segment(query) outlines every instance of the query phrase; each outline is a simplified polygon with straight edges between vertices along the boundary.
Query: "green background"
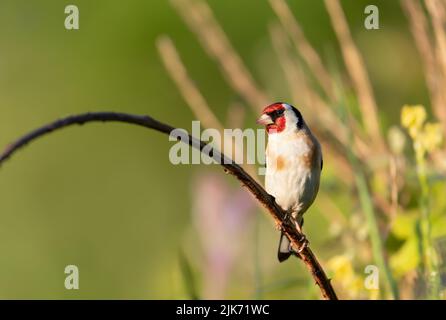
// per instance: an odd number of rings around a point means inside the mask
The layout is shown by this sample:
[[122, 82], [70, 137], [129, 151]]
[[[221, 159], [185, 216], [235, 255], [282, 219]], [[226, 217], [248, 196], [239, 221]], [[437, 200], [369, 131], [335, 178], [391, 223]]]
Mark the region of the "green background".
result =
[[[0, 298], [187, 298], [188, 294], [181, 275], [179, 252], [186, 251], [198, 286], [201, 280], [200, 246], [191, 221], [191, 204], [192, 182], [198, 171], [205, 170], [220, 173], [220, 168], [205, 168], [201, 166], [175, 166], [169, 163], [168, 152], [171, 144], [165, 135], [122, 124], [90, 124], [84, 127], [72, 127], [38, 141], [16, 155], [0, 169]], [[166, 33], [173, 39], [191, 75], [220, 119], [226, 118], [228, 105], [238, 98], [226, 83], [217, 66], [202, 49], [194, 34], [190, 32], [168, 1], [48, 1], [0, 0], [0, 145], [5, 146], [20, 135], [40, 125], [60, 117], [81, 112], [107, 110], [149, 115], [188, 130], [194, 117], [162, 66], [155, 44], [157, 37]], [[363, 26], [364, 8], [370, 1], [346, 0], [342, 2], [355, 40], [364, 56], [380, 108], [380, 117], [385, 126], [398, 121], [399, 107], [405, 103], [428, 103], [419, 61], [406, 21], [397, 1], [373, 1], [380, 9], [381, 30], [367, 31]], [[227, 298], [286, 298], [319, 297], [304, 267], [295, 261], [280, 265], [276, 260], [277, 233], [269, 217], [258, 210], [258, 217], [246, 232], [245, 242], [239, 244], [243, 253], [237, 260], [230, 277]], [[278, 62], [274, 60], [267, 25], [276, 18], [267, 1], [209, 1], [209, 3], [233, 44], [259, 83], [277, 100], [290, 99], [284, 88], [271, 82], [281, 71]], [[331, 65], [338, 65], [342, 59], [322, 1], [291, 1], [290, 5], [310, 41]], [[329, 259], [331, 251], [325, 240], [329, 221], [323, 220], [316, 207], [306, 219], [306, 227], [313, 246], [323, 259]], [[64, 28], [64, 6], [76, 4], [80, 11], [80, 30], [69, 31]], [[66, 290], [64, 268], [70, 264], [78, 265], [80, 272], [80, 290]], [[283, 281], [291, 284], [286, 289], [254, 292], [259, 283], [267, 288]], [[255, 114], [250, 112], [244, 127], [255, 127]], [[325, 181], [333, 178], [326, 174]]]

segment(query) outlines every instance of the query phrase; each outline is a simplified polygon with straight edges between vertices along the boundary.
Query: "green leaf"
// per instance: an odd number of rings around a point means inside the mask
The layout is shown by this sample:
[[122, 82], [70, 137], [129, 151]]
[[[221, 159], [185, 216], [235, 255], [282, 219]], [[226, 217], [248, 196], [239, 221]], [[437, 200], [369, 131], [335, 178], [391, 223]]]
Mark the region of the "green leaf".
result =
[[399, 250], [390, 257], [389, 262], [395, 276], [400, 277], [408, 272], [417, 268], [420, 262], [420, 259], [417, 239], [414, 237], [406, 241]]
[[431, 228], [432, 237], [434, 238], [438, 238], [446, 236], [446, 217], [442, 216], [443, 217], [437, 217], [433, 219], [432, 218], [431, 226], [432, 230]]
[[194, 300], [198, 300], [199, 298], [198, 292], [197, 292], [194, 274], [191, 266], [187, 258], [184, 253], [181, 250], [179, 253], [179, 263], [185, 289], [189, 298], [190, 299]]
[[416, 213], [411, 213], [407, 214], [398, 214], [393, 223], [391, 231], [397, 238], [404, 239], [415, 238], [416, 236], [416, 225], [417, 217]]

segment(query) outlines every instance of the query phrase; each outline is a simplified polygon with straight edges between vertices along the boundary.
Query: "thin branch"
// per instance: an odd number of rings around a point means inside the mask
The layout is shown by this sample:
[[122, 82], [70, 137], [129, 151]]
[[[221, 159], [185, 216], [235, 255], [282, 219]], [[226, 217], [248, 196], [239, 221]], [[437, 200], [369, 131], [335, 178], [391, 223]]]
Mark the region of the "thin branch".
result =
[[[191, 146], [198, 149], [203, 152], [204, 147], [207, 154], [224, 167], [226, 173], [234, 175], [255, 197], [268, 211], [278, 225], [289, 239], [294, 248], [298, 248], [302, 246], [303, 235], [296, 230], [295, 225], [285, 218], [285, 213], [276, 203], [273, 196], [269, 195], [252, 177], [231, 159], [210, 146], [206, 143], [189, 135], [185, 130], [175, 130], [176, 136], [181, 142], [186, 142]], [[170, 135], [176, 128], [156, 120], [149, 116], [145, 116], [111, 112], [95, 112], [69, 116], [43, 126], [23, 136], [8, 146], [0, 156], [0, 166], [17, 151], [24, 147], [29, 143], [45, 135], [57, 130], [76, 124], [81, 125], [91, 122], [122, 122], [136, 125], [155, 130]], [[316, 283], [320, 288], [322, 295], [325, 299], [337, 300], [337, 296], [330, 282], [325, 273], [309, 246], [307, 245], [299, 255], [312, 275]]]

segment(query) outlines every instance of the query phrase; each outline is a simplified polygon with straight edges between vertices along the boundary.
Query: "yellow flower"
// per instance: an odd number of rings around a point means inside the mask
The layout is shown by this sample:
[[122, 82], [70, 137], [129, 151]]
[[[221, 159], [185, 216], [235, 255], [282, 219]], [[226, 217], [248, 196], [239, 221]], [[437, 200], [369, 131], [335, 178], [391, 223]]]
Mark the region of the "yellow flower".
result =
[[431, 152], [440, 147], [443, 139], [443, 136], [442, 127], [440, 123], [426, 123], [420, 138], [420, 141], [424, 148], [429, 152]]
[[334, 271], [334, 274], [340, 278], [338, 279], [346, 279], [350, 280], [350, 278], [354, 275], [354, 271], [352, 265], [351, 260], [348, 256], [344, 255], [339, 255], [331, 258], [327, 263], [329, 268]]
[[363, 288], [363, 279], [355, 273], [352, 263], [352, 260], [350, 256], [344, 254], [332, 257], [327, 263], [328, 267], [332, 273], [332, 278], [334, 282], [341, 286], [348, 295], [352, 298], [358, 298]]
[[401, 120], [402, 126], [408, 130], [409, 134], [413, 140], [413, 144], [418, 161], [422, 161], [422, 160], [427, 152], [431, 152], [440, 147], [443, 139], [442, 125], [438, 123], [425, 123], [427, 115], [423, 105], [410, 106], [406, 105], [402, 107], [401, 116]]
[[409, 130], [409, 134], [413, 139], [417, 136], [425, 121], [427, 116], [425, 109], [422, 105], [418, 105], [412, 106], [406, 105], [402, 107], [401, 118], [401, 125]]

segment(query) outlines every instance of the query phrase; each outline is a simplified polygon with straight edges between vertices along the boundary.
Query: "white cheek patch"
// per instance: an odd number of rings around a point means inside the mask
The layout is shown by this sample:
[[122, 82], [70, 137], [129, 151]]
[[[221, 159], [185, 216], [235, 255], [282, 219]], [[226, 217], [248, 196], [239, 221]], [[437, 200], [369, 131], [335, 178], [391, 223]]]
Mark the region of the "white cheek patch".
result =
[[297, 118], [292, 110], [286, 110], [285, 114], [286, 122], [286, 130], [289, 131], [294, 131], [294, 129], [300, 125], [299, 123], [299, 119]]

